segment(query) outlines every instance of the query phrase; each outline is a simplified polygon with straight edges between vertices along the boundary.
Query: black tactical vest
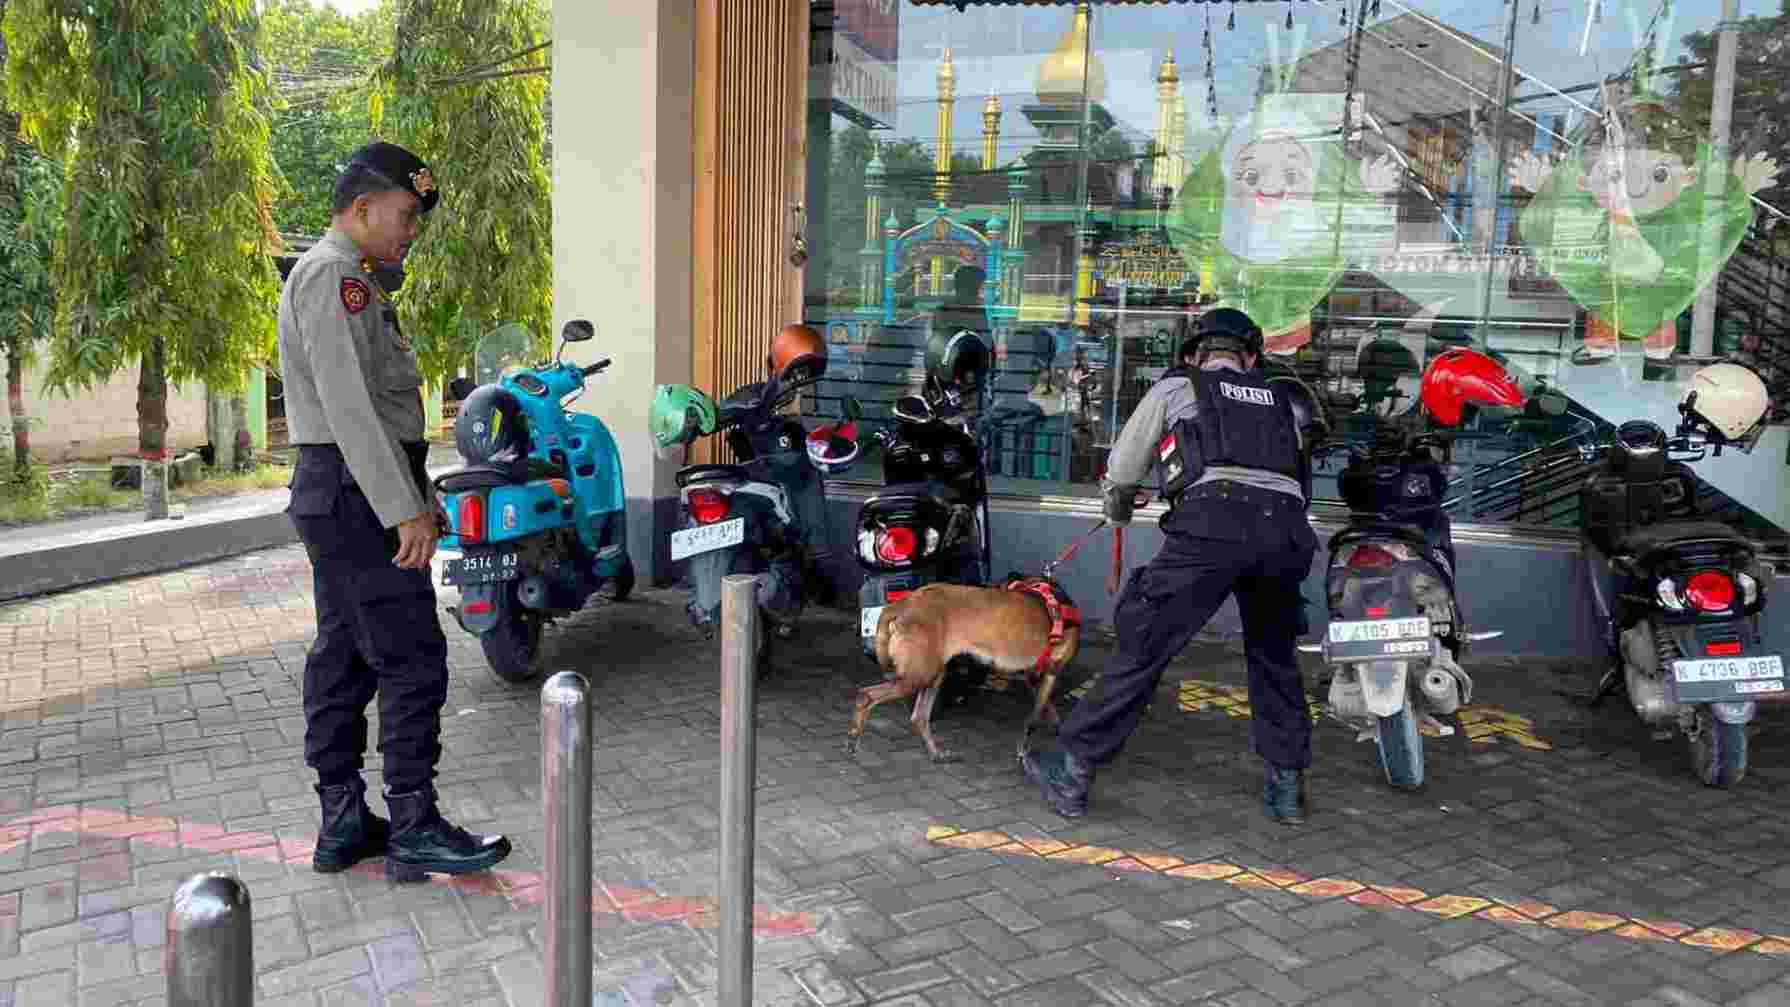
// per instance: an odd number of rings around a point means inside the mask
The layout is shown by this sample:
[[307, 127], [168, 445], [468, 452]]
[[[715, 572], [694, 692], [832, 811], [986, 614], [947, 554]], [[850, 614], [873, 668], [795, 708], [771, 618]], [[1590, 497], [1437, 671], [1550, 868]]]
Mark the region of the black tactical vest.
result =
[[1259, 373], [1227, 370], [1192, 370], [1178, 366], [1164, 373], [1163, 378], [1186, 377], [1192, 382], [1199, 407], [1193, 416], [1177, 421], [1158, 444], [1158, 461], [1162, 468], [1162, 495], [1172, 500], [1199, 479], [1208, 467], [1237, 467], [1277, 473], [1303, 482], [1303, 470], [1296, 420], [1288, 397], [1277, 393]]

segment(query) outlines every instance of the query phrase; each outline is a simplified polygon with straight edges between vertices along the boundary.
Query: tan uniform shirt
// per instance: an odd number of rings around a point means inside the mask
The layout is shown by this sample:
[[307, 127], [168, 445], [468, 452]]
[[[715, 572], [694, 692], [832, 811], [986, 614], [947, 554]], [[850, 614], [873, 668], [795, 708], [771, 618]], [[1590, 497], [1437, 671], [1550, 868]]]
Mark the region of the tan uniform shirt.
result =
[[278, 333], [289, 439], [292, 444], [336, 444], [341, 451], [351, 475], [386, 528], [421, 514], [433, 512], [435, 504], [419, 491], [401, 443], [422, 441], [425, 424], [416, 356], [398, 329], [392, 307], [372, 275], [362, 267], [362, 253], [347, 235], [333, 228], [290, 270], [278, 309]]

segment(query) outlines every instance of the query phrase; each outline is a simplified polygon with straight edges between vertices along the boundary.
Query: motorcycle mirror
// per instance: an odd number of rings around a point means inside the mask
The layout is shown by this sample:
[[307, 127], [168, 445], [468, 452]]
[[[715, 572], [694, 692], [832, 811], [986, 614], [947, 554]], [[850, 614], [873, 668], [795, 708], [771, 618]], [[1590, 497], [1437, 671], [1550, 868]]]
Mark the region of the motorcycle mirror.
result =
[[863, 415], [862, 405], [856, 397], [851, 395], [844, 395], [841, 400], [841, 405], [844, 416], [849, 420], [854, 421], [862, 419]]
[[463, 400], [469, 397], [476, 387], [475, 383], [471, 379], [464, 377], [458, 377], [449, 382], [448, 389], [450, 397], [455, 400]]
[[592, 323], [584, 319], [574, 319], [567, 322], [562, 330], [562, 340], [567, 343], [587, 341], [593, 339], [595, 334]]

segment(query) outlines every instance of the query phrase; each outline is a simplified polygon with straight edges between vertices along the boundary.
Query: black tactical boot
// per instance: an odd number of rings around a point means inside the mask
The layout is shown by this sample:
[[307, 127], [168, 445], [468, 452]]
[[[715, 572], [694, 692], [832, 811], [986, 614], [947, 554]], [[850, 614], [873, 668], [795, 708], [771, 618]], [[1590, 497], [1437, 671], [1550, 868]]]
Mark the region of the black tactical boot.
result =
[[400, 795], [387, 791], [385, 797], [392, 816], [391, 835], [386, 854], [386, 875], [389, 882], [406, 883], [425, 881], [429, 873], [457, 875], [485, 870], [505, 859], [511, 853], [511, 843], [505, 836], [474, 835], [448, 822], [438, 813], [433, 786], [426, 786]]
[[373, 814], [365, 802], [365, 783], [357, 777], [351, 783], [315, 787], [321, 801], [321, 825], [313, 856], [313, 870], [319, 873], [335, 873], [343, 871], [366, 859], [383, 855], [386, 851], [390, 830], [389, 822]]
[[1094, 773], [1093, 768], [1066, 751], [1057, 750], [1041, 753], [1027, 753], [1022, 763], [1026, 777], [1039, 785], [1045, 801], [1060, 815], [1067, 818], [1077, 818], [1086, 814], [1089, 790]]
[[1303, 771], [1295, 769], [1280, 769], [1270, 764], [1266, 768], [1263, 796], [1265, 809], [1269, 818], [1286, 825], [1300, 825], [1304, 823], [1306, 807], [1306, 795]]

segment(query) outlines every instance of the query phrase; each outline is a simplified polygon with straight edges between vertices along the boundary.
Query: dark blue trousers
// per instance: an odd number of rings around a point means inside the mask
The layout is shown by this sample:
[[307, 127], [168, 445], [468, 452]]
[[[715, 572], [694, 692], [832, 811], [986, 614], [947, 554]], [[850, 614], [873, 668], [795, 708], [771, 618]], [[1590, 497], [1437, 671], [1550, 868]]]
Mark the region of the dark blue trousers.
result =
[[[384, 782], [395, 792], [411, 791], [433, 780], [440, 753], [440, 715], [447, 691], [446, 641], [436, 613], [436, 596], [430, 570], [402, 570], [392, 564], [400, 542], [396, 530], [383, 527], [334, 445], [301, 445], [291, 483], [289, 514], [312, 562], [318, 632], [306, 661], [303, 685], [306, 762], [327, 786], [360, 773], [368, 738], [367, 705], [378, 695]], [[426, 487], [426, 444], [406, 445], [414, 476]]]
[[1295, 651], [1302, 583], [1308, 574], [1318, 545], [1301, 502], [1286, 494], [1227, 483], [1213, 483], [1188, 490], [1160, 523], [1167, 539], [1158, 555], [1128, 578], [1113, 615], [1119, 646], [1092, 691], [1075, 706], [1058, 731], [1061, 746], [1083, 761], [1098, 765], [1116, 756], [1135, 729], [1166, 668], [1232, 593], [1236, 595], [1243, 625], [1247, 661], [1251, 749], [1278, 768], [1304, 769], [1310, 766], [1311, 721]]

